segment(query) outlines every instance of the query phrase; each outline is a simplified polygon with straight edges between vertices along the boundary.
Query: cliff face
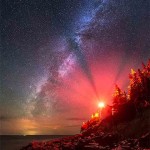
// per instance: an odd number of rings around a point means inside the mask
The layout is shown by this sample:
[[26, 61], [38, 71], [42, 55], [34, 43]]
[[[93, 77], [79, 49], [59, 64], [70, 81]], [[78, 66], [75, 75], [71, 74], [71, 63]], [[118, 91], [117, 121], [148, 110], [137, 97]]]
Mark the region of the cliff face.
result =
[[145, 109], [145, 113], [144, 111], [142, 115], [144, 116], [137, 117], [133, 120], [129, 122], [120, 124], [119, 126], [118, 124], [118, 132], [120, 132], [123, 136], [129, 138], [127, 137], [138, 138], [142, 136], [142, 135], [147, 133], [150, 132], [150, 110], [149, 107], [146, 111]]
[[111, 132], [118, 133], [127, 138], [128, 137], [137, 137], [143, 136], [141, 135], [150, 131], [150, 108], [147, 108], [142, 114], [142, 116], [139, 116], [137, 113], [137, 116], [133, 117], [135, 118], [129, 121], [123, 121], [119, 123], [114, 121], [113, 118], [109, 117], [100, 122], [95, 123], [95, 124], [90, 126], [87, 130], [83, 131], [82, 135], [86, 135], [86, 136], [96, 132], [106, 132], [104, 133]]
[[117, 85], [116, 87], [113, 99], [113, 103], [112, 107], [113, 113], [108, 113], [111, 108], [108, 108], [106, 115], [103, 119], [99, 117], [98, 112], [94, 114], [90, 120], [83, 124], [81, 128], [82, 134], [53, 141], [45, 142], [44, 143], [40, 142], [35, 142], [30, 144], [21, 150], [111, 150], [109, 149], [116, 150], [124, 150], [126, 149], [131, 150], [131, 149], [135, 150], [139, 150], [150, 149], [150, 59], [147, 66], [143, 65], [143, 70], [140, 70], [136, 73], [132, 68], [130, 78], [129, 93], [123, 92]]
[[126, 121], [115, 124], [111, 124], [111, 123], [108, 117], [102, 121], [98, 121], [90, 125], [88, 129], [84, 130], [82, 134], [77, 135], [68, 137], [61, 139], [57, 139], [52, 141], [44, 142], [33, 142], [31, 143], [27, 146], [22, 149], [23, 150], [111, 150], [122, 150], [126, 149], [131, 150], [139, 150], [150, 149], [150, 108], [148, 107], [146, 108], [141, 117], [137, 114], [135, 118], [129, 121]]

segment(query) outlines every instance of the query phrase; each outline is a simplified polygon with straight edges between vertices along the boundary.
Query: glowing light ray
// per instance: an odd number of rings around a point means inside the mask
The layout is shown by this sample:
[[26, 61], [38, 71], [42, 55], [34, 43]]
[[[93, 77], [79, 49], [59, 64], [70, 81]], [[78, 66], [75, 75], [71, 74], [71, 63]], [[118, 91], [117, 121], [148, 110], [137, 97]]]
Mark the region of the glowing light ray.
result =
[[80, 46], [78, 44], [75, 40], [70, 39], [68, 42], [69, 42], [69, 44], [70, 50], [71, 48], [77, 57], [79, 64], [81, 67], [84, 73], [88, 79], [94, 91], [97, 98], [99, 97], [96, 87], [95, 82], [94, 82], [92, 74], [90, 68], [86, 59], [86, 58], [81, 50]]

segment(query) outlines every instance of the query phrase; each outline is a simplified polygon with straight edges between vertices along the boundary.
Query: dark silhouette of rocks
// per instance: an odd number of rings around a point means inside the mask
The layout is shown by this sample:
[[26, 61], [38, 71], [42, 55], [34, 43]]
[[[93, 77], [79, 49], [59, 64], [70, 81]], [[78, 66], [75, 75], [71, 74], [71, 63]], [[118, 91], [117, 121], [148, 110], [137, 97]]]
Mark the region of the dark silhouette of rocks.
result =
[[20, 150], [149, 150], [150, 148], [150, 59], [147, 65], [143, 64], [143, 68], [141, 71], [139, 68], [137, 73], [131, 69], [129, 90], [128, 93], [123, 92], [117, 85], [114, 94], [113, 101], [113, 105], [108, 107], [104, 112], [109, 112], [104, 118], [97, 117], [93, 118], [93, 117], [81, 126], [81, 134], [60, 139], [56, 139], [52, 141], [44, 142], [33, 142]]

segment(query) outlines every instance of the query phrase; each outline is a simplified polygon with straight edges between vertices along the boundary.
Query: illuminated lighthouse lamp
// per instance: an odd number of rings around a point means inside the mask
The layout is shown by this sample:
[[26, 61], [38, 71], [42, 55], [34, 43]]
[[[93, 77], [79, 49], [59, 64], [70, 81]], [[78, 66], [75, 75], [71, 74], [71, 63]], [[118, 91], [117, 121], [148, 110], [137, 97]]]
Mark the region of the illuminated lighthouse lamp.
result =
[[98, 110], [100, 118], [102, 118], [102, 110], [105, 106], [105, 103], [101, 101], [101, 102], [98, 103], [99, 110]]
[[103, 102], [99, 102], [98, 105], [99, 108], [104, 108], [105, 107], [105, 103]]

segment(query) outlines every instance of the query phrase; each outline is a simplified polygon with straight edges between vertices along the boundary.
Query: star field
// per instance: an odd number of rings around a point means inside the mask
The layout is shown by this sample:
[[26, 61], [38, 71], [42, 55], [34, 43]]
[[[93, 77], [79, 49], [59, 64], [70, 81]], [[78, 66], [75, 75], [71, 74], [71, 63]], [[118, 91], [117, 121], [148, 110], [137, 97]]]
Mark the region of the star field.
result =
[[18, 1], [14, 0], [7, 0], [2, 3], [2, 28], [1, 32], [2, 42], [2, 50], [1, 54], [2, 62], [1, 73], [2, 71], [0, 98], [0, 117], [1, 127], [0, 134], [71, 134], [79, 132], [80, 127], [83, 121], [87, 120], [91, 113], [96, 110], [98, 99], [103, 98], [107, 103], [111, 103], [111, 97], [115, 83], [126, 90], [125, 88], [128, 82], [127, 78], [131, 68], [136, 68], [140, 67], [141, 62], [146, 62], [150, 55], [150, 4], [149, 0], [119, 0], [66, 0], [62, 1], [58, 0], [42, 0], [32, 1], [22, 0]]

